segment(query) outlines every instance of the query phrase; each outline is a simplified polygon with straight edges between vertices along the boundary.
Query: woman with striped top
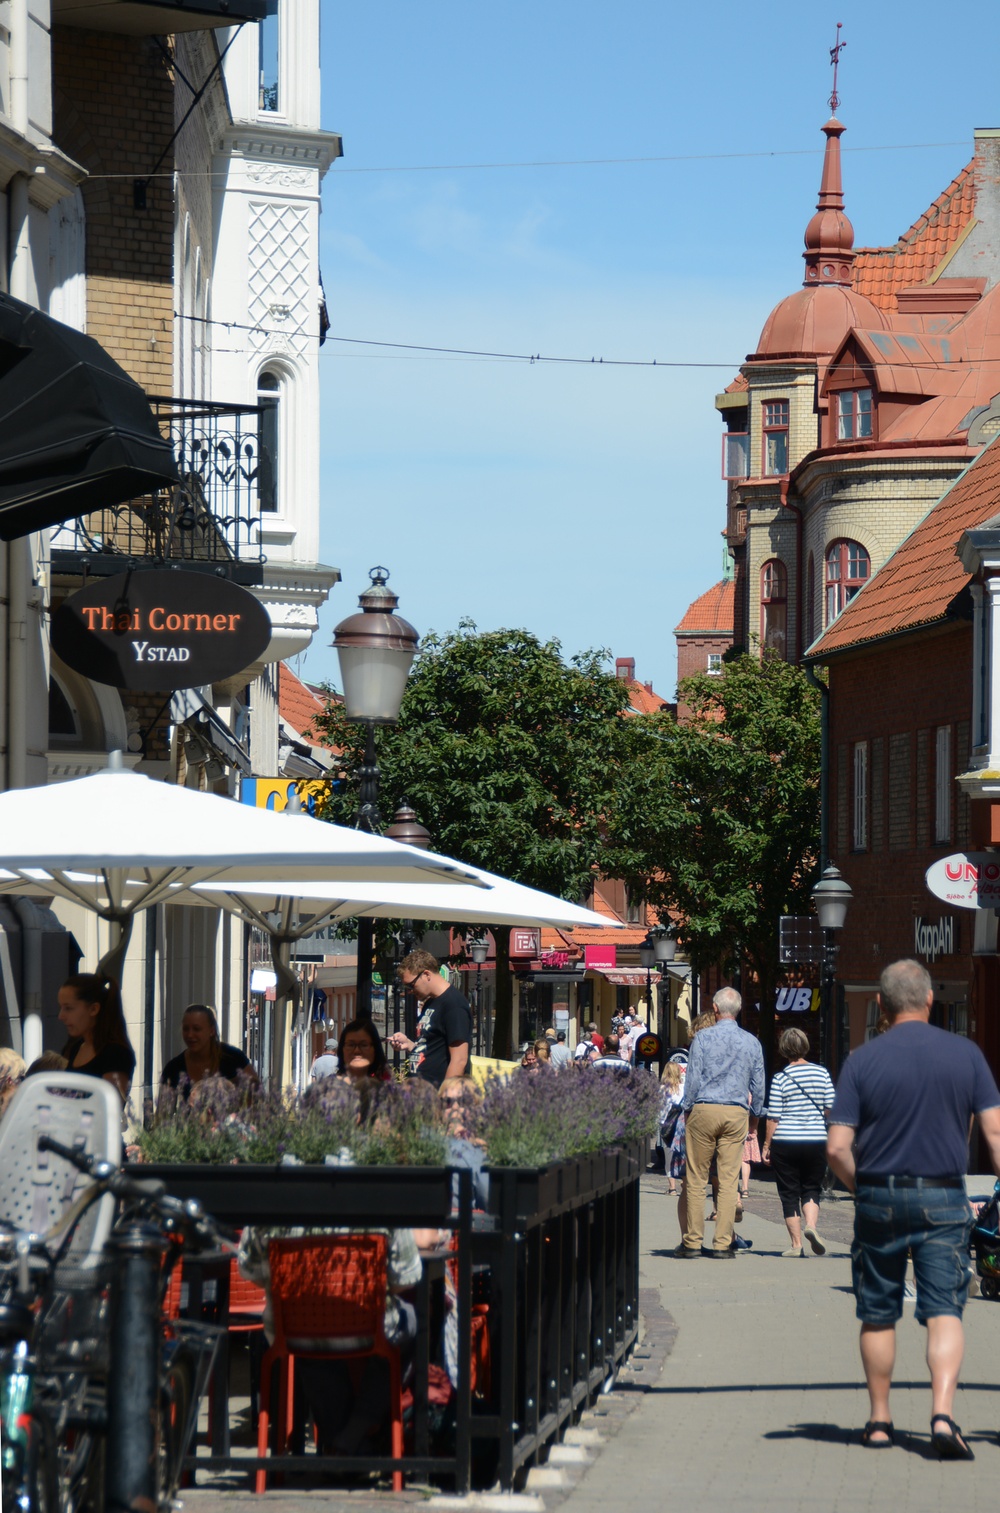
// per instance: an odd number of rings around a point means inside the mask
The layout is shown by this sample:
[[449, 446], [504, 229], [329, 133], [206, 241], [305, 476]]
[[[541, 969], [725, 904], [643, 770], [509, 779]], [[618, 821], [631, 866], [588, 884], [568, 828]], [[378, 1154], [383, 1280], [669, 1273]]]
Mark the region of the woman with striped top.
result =
[[806, 1060], [810, 1042], [803, 1031], [793, 1028], [784, 1031], [779, 1040], [779, 1050], [789, 1063], [773, 1080], [766, 1115], [762, 1160], [772, 1166], [792, 1247], [782, 1253], [785, 1258], [803, 1257], [803, 1235], [816, 1255], [824, 1255], [826, 1247], [817, 1232], [820, 1193], [826, 1165], [827, 1119], [834, 1100], [834, 1088], [827, 1070]]

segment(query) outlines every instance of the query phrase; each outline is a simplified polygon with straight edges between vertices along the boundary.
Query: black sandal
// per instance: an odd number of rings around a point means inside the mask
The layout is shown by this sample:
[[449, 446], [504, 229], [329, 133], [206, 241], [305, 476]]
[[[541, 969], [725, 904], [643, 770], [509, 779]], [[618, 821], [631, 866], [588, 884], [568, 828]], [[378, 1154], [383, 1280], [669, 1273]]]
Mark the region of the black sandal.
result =
[[[953, 1419], [943, 1414], [935, 1414], [931, 1420], [931, 1441], [933, 1448], [937, 1450], [939, 1459], [964, 1460], [971, 1461], [975, 1459], [972, 1449], [963, 1438], [961, 1429]], [[949, 1426], [949, 1432], [944, 1434], [934, 1430], [934, 1424], [942, 1422]]]
[[[893, 1447], [895, 1443], [893, 1423], [888, 1421], [868, 1421], [862, 1433], [862, 1444], [866, 1447], [875, 1450], [881, 1450]], [[872, 1440], [873, 1433], [883, 1433], [888, 1437], [883, 1440]]]

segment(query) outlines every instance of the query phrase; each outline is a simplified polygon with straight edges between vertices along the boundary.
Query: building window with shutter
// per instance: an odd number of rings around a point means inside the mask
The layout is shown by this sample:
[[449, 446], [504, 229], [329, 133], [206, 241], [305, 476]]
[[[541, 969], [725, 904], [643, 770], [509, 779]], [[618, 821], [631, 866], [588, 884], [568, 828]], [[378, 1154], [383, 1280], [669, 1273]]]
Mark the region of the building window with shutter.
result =
[[787, 576], [784, 563], [777, 559], [771, 559], [761, 568], [760, 591], [761, 608], [760, 633], [762, 652], [784, 660], [786, 653], [787, 609]]
[[952, 734], [950, 726], [937, 727], [935, 746], [935, 812], [934, 839], [941, 844], [952, 840]]
[[763, 407], [763, 476], [782, 476], [788, 473], [789, 439], [789, 401], [785, 400], [765, 401]]
[[868, 742], [857, 742], [853, 749], [853, 850], [858, 851], [867, 850], [868, 841]]
[[870, 576], [871, 568], [870, 558], [866, 549], [858, 541], [842, 540], [833, 543], [828, 549], [826, 555], [826, 624], [831, 624], [851, 599], [858, 593]]

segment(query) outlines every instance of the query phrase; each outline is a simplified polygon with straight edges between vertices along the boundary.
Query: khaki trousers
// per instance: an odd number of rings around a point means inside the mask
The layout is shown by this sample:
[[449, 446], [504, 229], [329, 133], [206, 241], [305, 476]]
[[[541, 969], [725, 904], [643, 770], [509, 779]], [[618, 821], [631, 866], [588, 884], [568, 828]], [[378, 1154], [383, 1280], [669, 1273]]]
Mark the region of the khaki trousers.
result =
[[684, 1183], [687, 1206], [687, 1227], [684, 1234], [684, 1246], [700, 1251], [703, 1243], [705, 1222], [705, 1190], [713, 1157], [717, 1157], [719, 1188], [714, 1243], [714, 1250], [728, 1250], [732, 1242], [743, 1148], [748, 1131], [748, 1110], [746, 1106], [733, 1105], [695, 1104], [686, 1117], [686, 1169]]

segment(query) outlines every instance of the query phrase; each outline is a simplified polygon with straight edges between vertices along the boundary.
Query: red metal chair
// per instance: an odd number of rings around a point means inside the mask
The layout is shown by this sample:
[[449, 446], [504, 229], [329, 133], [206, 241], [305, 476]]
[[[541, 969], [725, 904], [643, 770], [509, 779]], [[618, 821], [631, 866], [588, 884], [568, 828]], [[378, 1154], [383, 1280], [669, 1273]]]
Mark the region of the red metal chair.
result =
[[266, 1290], [247, 1280], [240, 1274], [237, 1262], [234, 1257], [230, 1264], [228, 1327], [230, 1332], [260, 1331], [263, 1327], [263, 1315], [266, 1304]]
[[[275, 1455], [283, 1451], [291, 1434], [294, 1399], [294, 1357], [301, 1356], [343, 1360], [378, 1355], [389, 1362], [390, 1386], [391, 1449], [394, 1459], [403, 1455], [402, 1380], [400, 1352], [385, 1339], [384, 1318], [387, 1295], [388, 1236], [363, 1234], [344, 1236], [319, 1236], [271, 1241], [269, 1251], [274, 1340], [264, 1357], [261, 1375], [261, 1401], [258, 1422], [258, 1457], [267, 1456], [273, 1368], [279, 1367], [277, 1415], [275, 1426]], [[266, 1492], [266, 1469], [256, 1472], [255, 1492]], [[393, 1472], [393, 1491], [403, 1490], [401, 1471]]]

